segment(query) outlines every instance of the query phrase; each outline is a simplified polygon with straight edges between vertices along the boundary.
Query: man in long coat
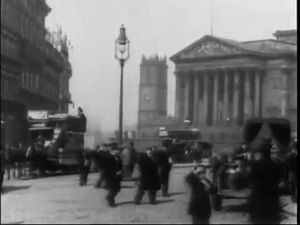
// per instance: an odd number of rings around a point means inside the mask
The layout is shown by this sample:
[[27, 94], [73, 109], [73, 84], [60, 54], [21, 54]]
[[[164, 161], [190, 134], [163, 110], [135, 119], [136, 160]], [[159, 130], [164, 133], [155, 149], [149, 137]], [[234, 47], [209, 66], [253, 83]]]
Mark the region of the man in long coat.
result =
[[146, 153], [141, 153], [139, 158], [138, 160], [138, 164], [140, 171], [140, 180], [138, 184], [137, 192], [135, 198], [135, 204], [140, 204], [141, 201], [145, 191], [148, 191], [148, 193], [150, 204], [156, 204], [156, 192], [160, 189], [161, 185], [160, 184], [160, 180], [158, 172], [158, 168], [157, 164], [154, 159], [153, 152], [151, 149], [147, 149]]
[[172, 161], [169, 155], [168, 147], [168, 143], [167, 142], [163, 142], [162, 144], [162, 148], [158, 150], [155, 151], [155, 156], [158, 165], [158, 169], [160, 178], [160, 181], [162, 189], [162, 194], [164, 197], [168, 197], [169, 196], [168, 192], [169, 184], [169, 177], [172, 166]]
[[91, 161], [89, 157], [87, 152], [84, 150], [82, 150], [79, 154], [78, 158], [79, 164], [80, 180], [79, 185], [81, 186], [85, 186], [87, 183], [88, 174], [90, 169]]
[[116, 206], [115, 201], [115, 196], [117, 195], [121, 188], [122, 172], [122, 165], [118, 150], [116, 150], [112, 145], [108, 145], [109, 150], [105, 156], [105, 162], [103, 166], [103, 176], [105, 181], [105, 185], [104, 188], [108, 190], [108, 193], [106, 197], [107, 202], [110, 207], [114, 207]]
[[279, 224], [283, 218], [283, 206], [280, 200], [279, 195], [279, 187], [280, 171], [277, 165], [272, 161], [270, 157], [271, 153], [271, 145], [270, 140], [264, 140], [262, 144], [256, 149], [254, 157], [254, 161], [251, 168], [251, 180], [252, 188], [251, 193], [249, 199], [249, 207], [250, 221], [254, 224]]

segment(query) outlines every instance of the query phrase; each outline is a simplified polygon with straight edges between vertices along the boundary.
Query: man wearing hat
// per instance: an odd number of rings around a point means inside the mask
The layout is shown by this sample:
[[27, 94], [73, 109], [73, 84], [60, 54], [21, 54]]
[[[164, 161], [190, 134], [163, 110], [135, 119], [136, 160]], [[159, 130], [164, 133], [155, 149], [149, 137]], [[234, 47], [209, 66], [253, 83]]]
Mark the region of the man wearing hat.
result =
[[136, 205], [140, 204], [141, 201], [145, 191], [148, 191], [148, 193], [150, 204], [156, 204], [156, 192], [160, 189], [161, 185], [160, 184], [160, 180], [158, 172], [158, 168], [157, 164], [154, 159], [153, 150], [152, 148], [148, 148], [145, 153], [141, 154], [138, 160], [138, 167], [139, 165], [141, 175], [138, 183], [137, 192], [135, 198], [135, 203]]
[[107, 202], [110, 207], [114, 207], [116, 206], [115, 201], [115, 196], [117, 195], [121, 188], [122, 172], [122, 166], [121, 159], [119, 155], [119, 148], [118, 150], [116, 143], [112, 143], [107, 146], [108, 150], [108, 151], [104, 158], [105, 162], [103, 166], [103, 175], [105, 180], [105, 184], [104, 188], [108, 190], [108, 193], [106, 197]]
[[169, 142], [165, 141], [163, 141], [160, 149], [156, 150], [155, 154], [156, 158], [155, 156], [158, 165], [158, 169], [162, 188], [162, 195], [163, 197], [167, 197], [169, 196], [168, 192], [169, 184], [169, 177], [172, 166], [172, 160], [169, 155], [168, 146], [169, 148]]
[[193, 224], [209, 224], [209, 220], [211, 215], [211, 207], [209, 197], [209, 193], [214, 193], [211, 182], [205, 177], [205, 169], [202, 167], [195, 166], [193, 171], [188, 174], [185, 179], [186, 182], [189, 186], [191, 190], [190, 201], [189, 199], [188, 210], [188, 214], [192, 215], [192, 220]]
[[103, 172], [103, 166], [105, 163], [105, 155], [108, 153], [107, 144], [104, 144], [100, 146], [97, 146], [96, 155], [96, 163], [99, 174], [99, 177], [95, 186], [96, 188], [100, 188], [103, 187], [104, 181], [105, 183]]
[[81, 186], [85, 186], [87, 183], [88, 174], [90, 169], [91, 161], [86, 150], [81, 150], [78, 157], [79, 164], [80, 180], [79, 185]]

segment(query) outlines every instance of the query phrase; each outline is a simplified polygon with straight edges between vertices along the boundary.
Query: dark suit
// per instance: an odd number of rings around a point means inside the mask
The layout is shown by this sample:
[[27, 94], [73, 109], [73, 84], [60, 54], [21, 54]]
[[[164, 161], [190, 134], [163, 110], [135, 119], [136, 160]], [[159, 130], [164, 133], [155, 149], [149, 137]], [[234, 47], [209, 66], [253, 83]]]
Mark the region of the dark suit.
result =
[[91, 163], [91, 161], [88, 157], [86, 153], [81, 153], [79, 157], [79, 164], [80, 180], [80, 186], [83, 186], [87, 184], [87, 180], [90, 167]]
[[149, 155], [142, 153], [139, 158], [138, 163], [140, 170], [141, 175], [138, 187], [137, 193], [135, 199], [135, 204], [139, 204], [142, 199], [145, 190], [147, 190], [149, 195], [149, 199], [151, 204], [155, 204], [156, 202], [155, 198], [156, 194], [156, 191], [160, 189], [161, 185], [160, 184], [160, 177], [159, 177], [157, 164], [153, 158], [148, 156]]
[[252, 190], [251, 194], [249, 198], [249, 209], [250, 219], [253, 224], [279, 224], [281, 220], [281, 205], [279, 197], [279, 181], [280, 171], [277, 165], [270, 159], [266, 160], [257, 161], [252, 163], [252, 171], [251, 176], [252, 186]]
[[105, 162], [103, 166], [103, 177], [105, 181], [105, 185], [104, 188], [108, 190], [108, 195], [107, 193], [106, 200], [107, 200], [109, 205], [111, 206], [115, 206], [115, 201], [114, 199], [116, 195], [117, 195], [121, 188], [121, 184], [122, 176], [121, 174], [122, 170], [122, 166], [121, 159], [119, 156], [115, 156], [110, 153], [107, 153], [104, 158]]
[[186, 176], [186, 181], [190, 187], [191, 189], [191, 194], [188, 206], [188, 214], [190, 214], [191, 215], [193, 220], [193, 224], [209, 224], [209, 220], [211, 215], [211, 207], [209, 197], [209, 192], [205, 189], [205, 185], [204, 185], [196, 174], [192, 173], [191, 173]]
[[156, 161], [157, 162], [160, 179], [160, 182], [162, 186], [162, 192], [163, 196], [167, 196], [168, 194], [168, 190], [169, 176], [172, 165], [169, 161], [169, 156], [165, 150], [160, 150], [155, 153], [154, 153]]

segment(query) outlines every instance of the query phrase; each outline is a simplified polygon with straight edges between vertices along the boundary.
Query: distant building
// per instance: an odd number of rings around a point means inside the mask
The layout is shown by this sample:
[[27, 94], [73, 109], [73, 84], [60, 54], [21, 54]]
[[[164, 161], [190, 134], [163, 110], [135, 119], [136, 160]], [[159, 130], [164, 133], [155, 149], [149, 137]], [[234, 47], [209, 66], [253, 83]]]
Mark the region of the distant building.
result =
[[167, 116], [167, 65], [165, 56], [162, 58], [157, 55], [152, 56], [148, 57], [143, 56], [141, 61], [140, 68], [139, 100], [138, 121], [138, 138], [154, 138], [158, 137], [159, 127], [169, 125], [167, 124], [173, 123]]
[[[69, 64], [66, 56], [52, 43], [61, 41], [59, 35], [54, 36], [49, 34], [45, 27], [45, 18], [51, 10], [44, 0], [33, 1], [31, 0], [1, 0], [1, 122], [1, 143], [6, 143], [12, 145], [24, 140], [26, 133], [26, 120], [27, 110], [46, 110], [57, 111], [59, 107], [60, 92], [64, 92], [60, 89], [61, 75], [65, 70], [70, 77]], [[51, 36], [52, 42], [48, 41]], [[71, 96], [66, 96], [69, 100]]]
[[282, 117], [290, 119], [294, 132], [297, 128], [297, 30], [278, 31], [274, 34], [277, 39], [271, 39], [242, 42], [206, 35], [177, 53], [170, 59], [175, 63], [176, 89], [175, 117], [180, 121], [187, 119], [191, 120], [193, 127], [198, 128], [202, 136], [210, 140], [231, 140], [240, 141], [243, 125], [246, 119], [253, 117]]

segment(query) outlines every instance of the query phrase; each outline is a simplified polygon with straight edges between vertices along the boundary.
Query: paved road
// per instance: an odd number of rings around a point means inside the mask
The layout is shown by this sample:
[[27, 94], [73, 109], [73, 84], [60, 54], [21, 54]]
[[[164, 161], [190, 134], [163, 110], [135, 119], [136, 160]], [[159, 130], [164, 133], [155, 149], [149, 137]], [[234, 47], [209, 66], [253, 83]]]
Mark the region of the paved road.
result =
[[[133, 205], [133, 199], [135, 192], [135, 187], [133, 182], [122, 182], [122, 189], [116, 200], [118, 207], [114, 208], [109, 208], [104, 200], [106, 192], [102, 189], [98, 189], [94, 188], [98, 174], [91, 174], [87, 186], [83, 187], [78, 186], [78, 176], [73, 175], [52, 177], [29, 180], [4, 181], [5, 192], [1, 197], [1, 223], [77, 223], [164, 223], [191, 223], [191, 218], [186, 214], [186, 210], [188, 198], [188, 190], [183, 181], [185, 175], [192, 168], [177, 168], [172, 170], [171, 179], [170, 192], [172, 195], [168, 198], [164, 198], [158, 195], [158, 205], [149, 205], [147, 196], [145, 196], [141, 205], [137, 206]], [[230, 199], [223, 202], [224, 209], [220, 212], [213, 211], [211, 223], [228, 223], [226, 224], [238, 223], [247, 224], [247, 215], [239, 211], [236, 205], [243, 203], [244, 199]], [[296, 204], [289, 203], [287, 209], [291, 214], [285, 223], [296, 223], [296, 217], [291, 215], [297, 213]], [[287, 202], [290, 198], [285, 198]]]

